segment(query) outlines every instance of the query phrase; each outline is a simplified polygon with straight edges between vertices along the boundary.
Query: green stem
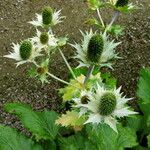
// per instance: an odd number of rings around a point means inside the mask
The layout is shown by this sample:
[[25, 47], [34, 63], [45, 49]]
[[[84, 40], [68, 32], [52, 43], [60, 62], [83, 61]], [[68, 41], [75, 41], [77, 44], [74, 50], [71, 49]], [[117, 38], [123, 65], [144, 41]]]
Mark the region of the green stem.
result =
[[99, 9], [97, 9], [97, 13], [100, 20], [103, 27], [105, 27], [104, 22], [100, 13]]
[[48, 75], [54, 79], [62, 83], [73, 86], [73, 87], [77, 88], [79, 87], [77, 87], [72, 84], [70, 84], [70, 83], [63, 80], [48, 72], [47, 73]]
[[74, 79], [76, 79], [76, 77], [72, 69], [64, 55], [62, 51], [61, 50], [60, 48], [59, 51], [62, 57], [68, 68]]
[[93, 65], [91, 65], [88, 70], [86, 77], [85, 76], [84, 84], [86, 84], [86, 83], [90, 77], [93, 71], [95, 66]]
[[120, 14], [120, 12], [119, 11], [115, 11], [115, 12], [109, 25], [106, 27], [105, 32], [106, 34], [107, 30], [109, 30], [113, 24], [118, 18]]

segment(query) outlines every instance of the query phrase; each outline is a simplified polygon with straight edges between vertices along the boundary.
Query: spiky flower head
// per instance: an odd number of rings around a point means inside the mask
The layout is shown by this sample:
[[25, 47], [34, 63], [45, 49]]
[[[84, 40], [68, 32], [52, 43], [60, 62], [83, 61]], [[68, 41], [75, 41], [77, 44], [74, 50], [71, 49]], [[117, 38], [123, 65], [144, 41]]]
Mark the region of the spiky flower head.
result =
[[40, 41], [43, 45], [44, 44], [48, 43], [49, 37], [49, 36], [47, 32], [44, 32], [40, 34]]
[[129, 0], [117, 0], [117, 1], [115, 5], [117, 7], [123, 7], [128, 5]]
[[89, 60], [90, 61], [93, 63], [99, 63], [100, 58], [103, 51], [104, 45], [103, 37], [99, 34], [96, 34], [92, 36], [88, 44], [87, 55], [87, 57]]
[[106, 33], [101, 34], [103, 33], [98, 34], [96, 31], [94, 34], [92, 30], [90, 30], [90, 32], [83, 33], [81, 30], [81, 33], [83, 37], [82, 43], [80, 44], [74, 43], [76, 44], [69, 44], [77, 50], [76, 56], [74, 58], [78, 59], [79, 64], [78, 68], [81, 67], [85, 66], [88, 67], [94, 64], [94, 65], [102, 67], [105, 66], [111, 68], [112, 68], [111, 64], [113, 63], [109, 62], [116, 58], [120, 58], [118, 57], [118, 53], [117, 55], [114, 50], [120, 43], [121, 42], [116, 43], [113, 41], [115, 40], [111, 41], [107, 38], [109, 38], [106, 34]]
[[95, 87], [93, 91], [90, 95], [90, 101], [86, 104], [80, 104], [80, 108], [81, 106], [83, 110], [84, 108], [88, 109], [85, 111], [90, 113], [88, 115], [88, 120], [84, 123], [93, 123], [93, 124], [97, 123], [97, 124], [101, 123], [105, 123], [109, 125], [113, 130], [117, 132], [116, 124], [117, 122], [116, 118], [124, 117], [133, 114], [137, 114], [136, 112], [129, 110], [129, 107], [125, 104], [132, 98], [128, 98], [122, 97], [122, 93], [120, 93], [121, 88], [115, 89], [105, 89], [104, 87], [97, 83], [97, 87]]
[[51, 7], [44, 7], [42, 13], [42, 20], [44, 25], [50, 25], [52, 22], [52, 16], [53, 18], [52, 14], [53, 16], [53, 11]]
[[23, 60], [26, 60], [30, 58], [32, 51], [32, 44], [29, 40], [25, 40], [21, 43], [20, 48], [20, 55]]
[[116, 96], [111, 92], [107, 92], [103, 94], [100, 99], [99, 107], [99, 111], [101, 115], [105, 116], [109, 115], [115, 110], [116, 104]]

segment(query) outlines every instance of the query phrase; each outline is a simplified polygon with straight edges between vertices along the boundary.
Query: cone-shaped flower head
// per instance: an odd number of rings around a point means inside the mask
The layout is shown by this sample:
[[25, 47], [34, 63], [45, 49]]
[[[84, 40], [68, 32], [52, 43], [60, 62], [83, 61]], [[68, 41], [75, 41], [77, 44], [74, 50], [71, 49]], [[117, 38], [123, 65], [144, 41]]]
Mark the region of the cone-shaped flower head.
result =
[[47, 32], [42, 32], [44, 33], [41, 33], [40, 37], [40, 41], [43, 45], [44, 44], [48, 43], [49, 37], [48, 33]]
[[104, 46], [104, 42], [102, 36], [100, 34], [96, 34], [94, 35], [93, 35], [89, 42], [87, 52], [87, 56], [89, 60], [90, 61], [94, 63], [99, 63], [100, 58], [103, 51]]
[[116, 104], [116, 97], [113, 93], [109, 92], [107, 92], [103, 94], [100, 99], [99, 107], [99, 111], [101, 115], [105, 116], [109, 115], [115, 110]]
[[128, 5], [129, 0], [117, 0], [117, 1], [115, 5], [117, 7], [123, 7]]
[[81, 67], [85, 66], [88, 67], [92, 65], [101, 66], [101, 67], [105, 66], [111, 68], [112, 68], [112, 63], [111, 63], [113, 59], [119, 58], [117, 52], [116, 54], [114, 49], [121, 43], [115, 43], [114, 40], [110, 41], [108, 36], [104, 33], [103, 35], [102, 33], [98, 34], [96, 31], [94, 34], [92, 30], [90, 30], [90, 32], [83, 33], [81, 30], [81, 33], [83, 37], [82, 43], [80, 44], [74, 43], [76, 44], [69, 44], [77, 50], [76, 56], [74, 58], [78, 59], [79, 64], [78, 68]]
[[120, 93], [121, 88], [108, 90], [109, 89], [106, 89], [102, 86], [98, 84], [97, 83], [97, 88], [95, 88], [89, 96], [90, 98], [90, 102], [89, 100], [87, 104], [81, 104], [77, 106], [81, 109], [82, 107], [82, 110], [86, 108], [86, 112], [89, 112], [88, 116], [88, 120], [84, 123], [94, 123], [92, 124], [99, 123], [105, 123], [109, 125], [113, 130], [117, 132], [116, 124], [117, 122], [116, 118], [119, 118], [127, 116], [134, 114], [138, 114], [137, 113], [129, 109], [129, 107], [125, 104], [130, 100], [132, 100], [132, 98], [128, 98], [122, 97], [122, 93]]
[[22, 60], [26, 60], [30, 58], [32, 51], [32, 43], [30, 41], [26, 40], [25, 40], [21, 43], [20, 48], [20, 55], [22, 59]]
[[42, 20], [44, 25], [48, 25], [52, 23], [52, 19], [53, 11], [51, 8], [52, 7], [45, 7], [42, 12]]

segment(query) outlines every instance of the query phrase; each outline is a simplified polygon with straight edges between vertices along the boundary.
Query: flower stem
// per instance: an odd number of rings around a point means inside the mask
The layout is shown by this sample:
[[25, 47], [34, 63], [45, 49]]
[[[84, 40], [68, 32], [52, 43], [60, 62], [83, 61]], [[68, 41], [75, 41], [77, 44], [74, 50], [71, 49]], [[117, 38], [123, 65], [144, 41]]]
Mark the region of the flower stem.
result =
[[106, 34], [107, 30], [109, 30], [113, 24], [118, 18], [120, 14], [120, 12], [119, 11], [115, 11], [115, 12], [109, 25], [106, 27], [105, 32]]
[[95, 66], [93, 65], [91, 65], [88, 70], [86, 77], [84, 81], [84, 83], [85, 85], [87, 81], [90, 77], [92, 73]]
[[59, 51], [62, 57], [68, 68], [74, 79], [76, 79], [76, 77], [72, 69], [64, 55], [62, 51], [61, 50], [60, 48]]
[[97, 13], [100, 20], [103, 27], [105, 27], [102, 17], [100, 13], [99, 9], [97, 9]]
[[73, 87], [77, 88], [79, 88], [71, 84], [70, 83], [63, 80], [48, 72], [47, 73], [48, 75], [54, 79], [62, 83], [73, 86]]

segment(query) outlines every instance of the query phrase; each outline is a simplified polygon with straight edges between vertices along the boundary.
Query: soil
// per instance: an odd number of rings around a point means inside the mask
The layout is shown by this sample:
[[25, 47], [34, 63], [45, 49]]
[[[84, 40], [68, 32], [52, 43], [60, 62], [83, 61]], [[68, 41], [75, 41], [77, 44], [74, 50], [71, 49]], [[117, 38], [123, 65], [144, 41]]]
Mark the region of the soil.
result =
[[[45, 108], [60, 111], [61, 99], [58, 95], [58, 89], [64, 85], [59, 83], [54, 80], [50, 78], [50, 84], [45, 84], [43, 87], [40, 82], [32, 78], [28, 78], [26, 73], [27, 69], [31, 65], [23, 65], [17, 68], [15, 68], [14, 60], [7, 59], [2, 56], [9, 53], [11, 50], [11, 42], [17, 43], [24, 39], [35, 36], [35, 28], [26, 22], [33, 20], [35, 17], [35, 13], [40, 12], [43, 6], [48, 5], [56, 9], [62, 9], [62, 14], [67, 17], [64, 22], [59, 25], [55, 27], [55, 32], [57, 36], [61, 36], [68, 35], [70, 42], [76, 41], [80, 42], [81, 36], [79, 29], [84, 31], [90, 28], [84, 23], [91, 15], [87, 9], [87, 6], [84, 0], [14, 0], [1, 0], [0, 7], [0, 51], [0, 119], [0, 123], [10, 125], [19, 129], [23, 131], [23, 129], [20, 123], [16, 118], [11, 115], [7, 114], [3, 109], [3, 105], [7, 102], [21, 102], [29, 104], [36, 110], [42, 110]], [[139, 72], [142, 67], [149, 67], [150, 65], [150, 0], [139, 0], [138, 3], [140, 5], [140, 9], [135, 12], [131, 14], [125, 15], [121, 15], [117, 22], [126, 27], [125, 34], [117, 40], [123, 43], [118, 47], [117, 51], [123, 59], [117, 60], [114, 66], [112, 73], [118, 80], [118, 86], [122, 85], [122, 91], [129, 97], [136, 97], [137, 82], [139, 77]], [[67, 70], [65, 65], [60, 55], [56, 54], [53, 59], [52, 64], [50, 67], [51, 72], [57, 76], [62, 78], [66, 80], [68, 79]], [[74, 50], [68, 45], [63, 51], [68, 59], [74, 54]], [[113, 13], [102, 12], [105, 19], [109, 22]], [[75, 66], [74, 61], [71, 61], [71, 65]], [[136, 104], [136, 98], [132, 105], [135, 106]], [[135, 0], [132, 2], [136, 2]]]

